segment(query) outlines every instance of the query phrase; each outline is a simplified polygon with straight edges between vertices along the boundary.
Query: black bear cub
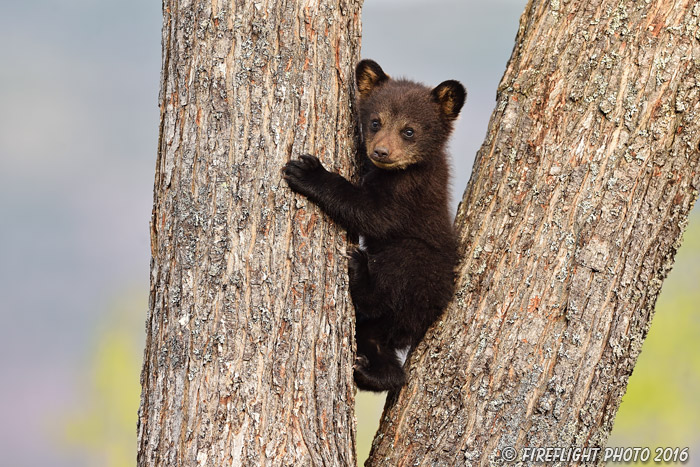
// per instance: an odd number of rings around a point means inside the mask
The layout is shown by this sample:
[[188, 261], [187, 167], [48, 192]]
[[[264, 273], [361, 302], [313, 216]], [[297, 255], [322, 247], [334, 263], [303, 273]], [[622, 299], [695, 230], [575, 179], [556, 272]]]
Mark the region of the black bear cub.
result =
[[453, 278], [456, 259], [456, 242], [448, 207], [449, 169], [445, 151], [448, 138], [467, 95], [460, 82], [449, 80], [432, 89], [408, 80], [389, 78], [375, 61], [363, 60], [357, 65], [356, 80], [359, 96], [359, 114], [363, 141], [360, 149], [368, 162], [358, 186], [324, 169], [316, 157], [307, 154], [287, 163], [283, 169], [283, 176], [293, 190], [309, 198], [334, 220], [360, 239], [360, 246], [351, 253], [349, 261], [349, 286], [357, 317], [357, 356], [354, 367], [354, 378], [359, 389], [374, 391], [396, 390], [406, 382], [403, 364], [407, 354], [422, 338], [429, 327], [440, 315], [453, 294]]

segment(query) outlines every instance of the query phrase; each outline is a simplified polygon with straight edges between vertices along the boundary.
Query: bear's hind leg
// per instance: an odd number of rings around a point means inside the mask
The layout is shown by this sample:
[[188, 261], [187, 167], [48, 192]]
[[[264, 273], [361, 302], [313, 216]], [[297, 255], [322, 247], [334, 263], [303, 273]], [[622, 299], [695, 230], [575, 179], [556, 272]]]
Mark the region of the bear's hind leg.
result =
[[349, 290], [356, 312], [357, 319], [375, 318], [380, 315], [382, 311], [376, 296], [370, 275], [368, 266], [369, 256], [367, 252], [359, 248], [355, 248], [349, 255], [348, 267], [349, 285]]

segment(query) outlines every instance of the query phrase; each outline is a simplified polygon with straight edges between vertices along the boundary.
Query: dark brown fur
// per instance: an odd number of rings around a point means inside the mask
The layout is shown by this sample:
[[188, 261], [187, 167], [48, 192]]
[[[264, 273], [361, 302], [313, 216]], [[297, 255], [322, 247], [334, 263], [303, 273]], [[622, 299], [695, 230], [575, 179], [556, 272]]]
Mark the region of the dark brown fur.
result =
[[446, 81], [433, 89], [411, 81], [390, 79], [374, 61], [364, 60], [358, 64], [356, 72], [363, 143], [361, 148], [369, 163], [358, 187], [339, 175], [327, 172], [315, 156], [305, 155], [286, 164], [283, 170], [285, 180], [293, 190], [306, 196], [351, 233], [362, 237], [364, 247], [353, 250], [349, 263], [350, 290], [357, 316], [357, 357], [355, 367], [355, 380], [360, 389], [376, 391], [395, 390], [405, 383], [405, 374], [396, 353], [397, 349], [414, 348], [429, 327], [440, 315], [453, 294], [453, 271], [456, 260], [456, 244], [448, 207], [449, 168], [445, 152], [447, 140], [466, 96], [465, 88], [457, 81]]

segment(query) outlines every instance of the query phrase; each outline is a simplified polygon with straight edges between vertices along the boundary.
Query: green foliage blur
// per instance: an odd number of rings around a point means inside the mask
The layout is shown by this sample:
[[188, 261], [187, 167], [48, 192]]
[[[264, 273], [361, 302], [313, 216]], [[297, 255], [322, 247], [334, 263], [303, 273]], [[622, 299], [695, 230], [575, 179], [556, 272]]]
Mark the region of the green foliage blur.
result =
[[608, 446], [683, 447], [691, 447], [700, 448], [700, 369], [700, 235], [700, 208], [696, 207], [690, 217], [681, 248], [677, 253], [674, 266], [662, 287], [651, 326], [621, 404]]
[[[700, 333], [700, 315], [697, 304], [700, 300], [700, 211], [696, 209], [692, 215], [673, 269], [663, 286], [651, 327], [616, 419], [609, 446], [646, 446], [652, 448], [659, 446], [700, 446], [700, 398], [700, 354], [698, 340]], [[60, 431], [61, 444], [80, 451], [90, 460], [90, 464], [111, 467], [135, 466], [136, 450], [136, 424], [140, 393], [139, 375], [142, 361], [145, 308], [143, 301], [144, 293], [128, 293], [128, 298], [115, 304], [95, 341], [91, 359], [85, 373], [86, 398], [62, 420]], [[385, 394], [358, 393], [356, 406], [358, 464], [362, 465], [368, 455], [384, 404]]]
[[356, 446], [357, 461], [358, 465], [364, 465], [364, 462], [369, 456], [373, 439], [378, 428], [381, 415], [384, 407], [386, 396], [384, 393], [380, 394], [358, 391], [356, 395], [356, 405], [355, 405], [357, 425]]
[[137, 414], [140, 398], [140, 372], [144, 345], [145, 291], [141, 293], [128, 293], [126, 299], [117, 302], [106, 316], [106, 321], [96, 339], [82, 387], [86, 388], [85, 398], [61, 421], [62, 429], [57, 434], [61, 445], [67, 449], [80, 451], [82, 458], [87, 459], [89, 465], [98, 465], [106, 467], [131, 467], [136, 465], [136, 432]]

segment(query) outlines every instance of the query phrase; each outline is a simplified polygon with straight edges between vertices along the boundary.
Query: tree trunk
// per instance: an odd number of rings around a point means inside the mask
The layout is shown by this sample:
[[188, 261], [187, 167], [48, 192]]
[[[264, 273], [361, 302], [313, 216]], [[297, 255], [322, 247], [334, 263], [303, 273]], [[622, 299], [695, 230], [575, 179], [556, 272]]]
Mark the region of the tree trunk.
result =
[[300, 197], [295, 197], [281, 180], [280, 169], [289, 158], [309, 151], [319, 156], [325, 165], [348, 176], [354, 157], [354, 129], [351, 108], [354, 64], [359, 60], [360, 3], [347, 0], [321, 0], [302, 6], [299, 2], [190, 0], [164, 0], [163, 61], [160, 102], [161, 122], [151, 233], [152, 252], [150, 297], [138, 432], [139, 466], [174, 465], [355, 465], [352, 371], [354, 329], [347, 288], [344, 233], [323, 218], [318, 209]]
[[501, 465], [516, 448], [517, 459], [532, 464], [526, 447], [603, 447], [653, 315], [655, 301], [673, 261], [689, 213], [700, 189], [699, 153], [700, 129], [700, 3], [691, 1], [573, 0], [531, 0], [522, 17], [515, 47], [499, 89], [496, 108], [456, 218], [462, 253], [455, 299], [411, 358], [409, 384], [388, 403], [367, 465]]

